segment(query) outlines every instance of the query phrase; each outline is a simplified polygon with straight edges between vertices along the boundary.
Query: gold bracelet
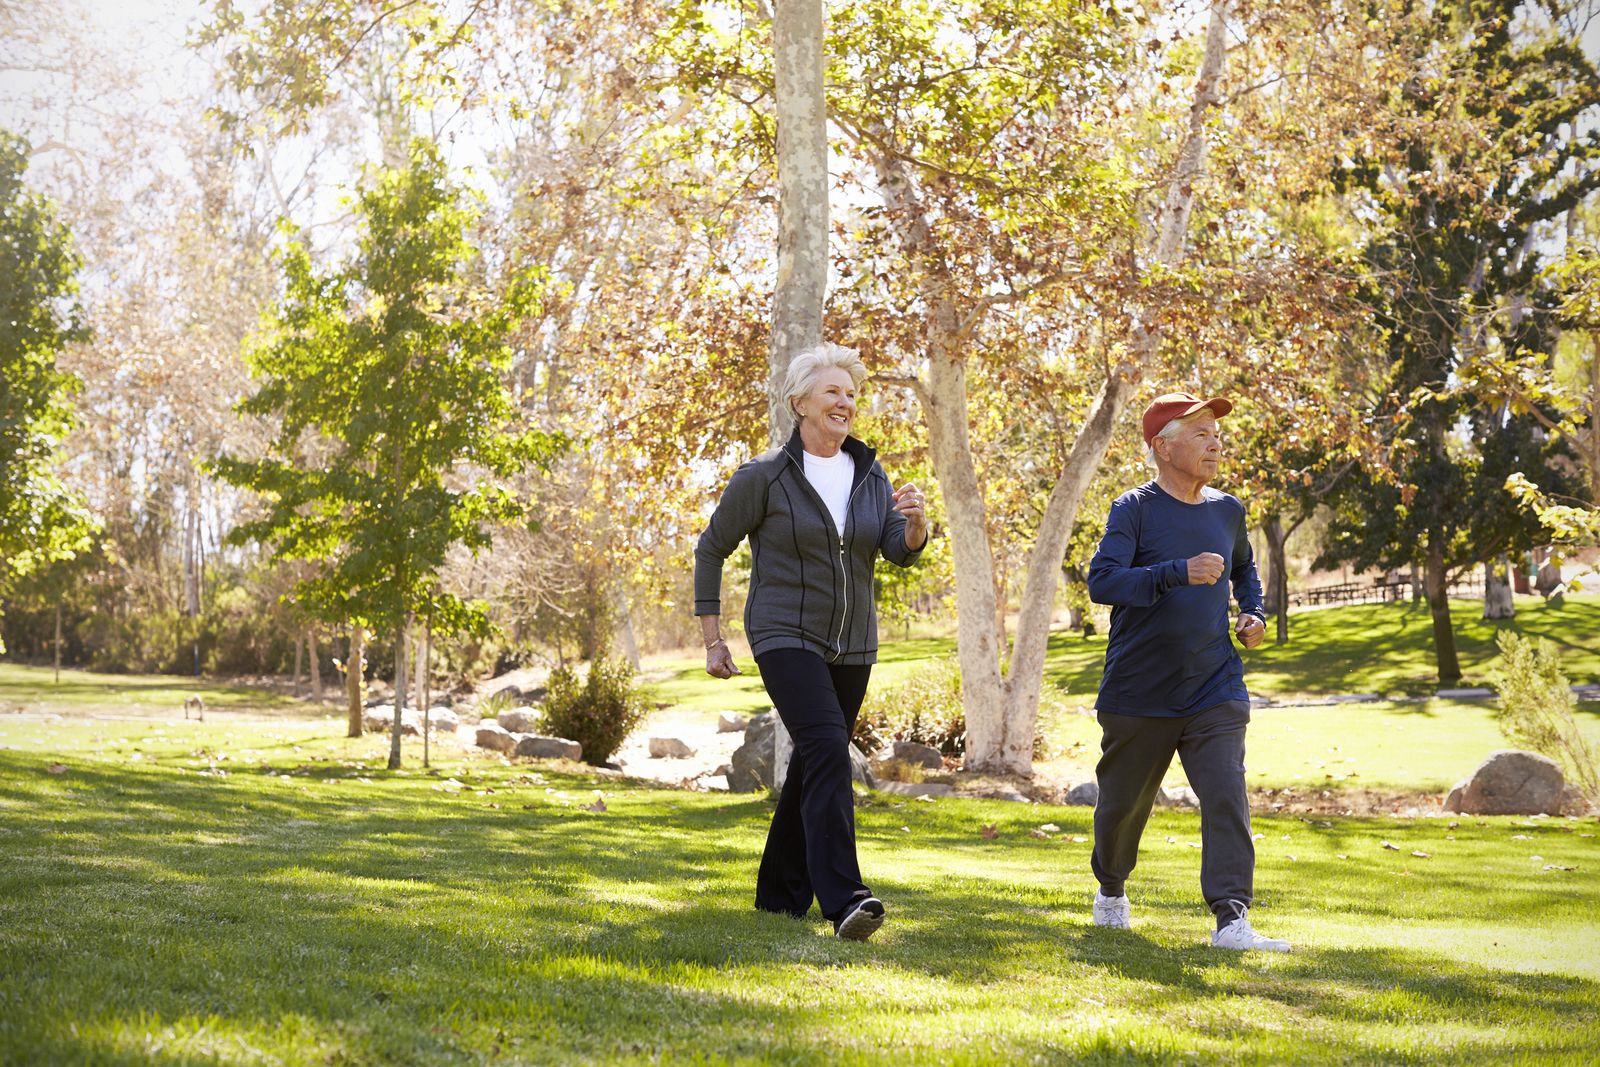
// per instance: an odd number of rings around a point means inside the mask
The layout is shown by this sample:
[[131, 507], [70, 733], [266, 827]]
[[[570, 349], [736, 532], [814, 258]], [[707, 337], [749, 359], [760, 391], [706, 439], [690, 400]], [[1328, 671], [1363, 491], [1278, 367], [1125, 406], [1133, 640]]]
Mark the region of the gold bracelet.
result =
[[712, 642], [704, 646], [708, 651], [720, 644], [725, 644], [724, 638], [719, 637]]

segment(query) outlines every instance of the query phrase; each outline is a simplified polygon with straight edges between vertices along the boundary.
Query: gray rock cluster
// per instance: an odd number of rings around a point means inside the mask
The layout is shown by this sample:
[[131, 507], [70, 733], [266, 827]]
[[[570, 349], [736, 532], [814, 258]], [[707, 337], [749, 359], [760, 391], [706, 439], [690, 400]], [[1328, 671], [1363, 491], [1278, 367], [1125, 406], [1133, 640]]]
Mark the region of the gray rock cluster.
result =
[[[363, 714], [363, 729], [369, 732], [386, 732], [392, 728], [394, 713], [393, 705], [381, 704], [367, 707]], [[432, 733], [455, 732], [460, 724], [459, 716], [449, 709], [435, 706], [428, 710], [428, 727]], [[401, 714], [401, 734], [408, 736], [421, 736], [423, 722], [422, 711], [408, 708]]]
[[484, 721], [476, 727], [475, 744], [479, 747], [509, 755], [539, 758], [562, 758], [578, 761], [583, 757], [581, 743], [568, 739], [544, 736], [508, 730], [500, 721]]

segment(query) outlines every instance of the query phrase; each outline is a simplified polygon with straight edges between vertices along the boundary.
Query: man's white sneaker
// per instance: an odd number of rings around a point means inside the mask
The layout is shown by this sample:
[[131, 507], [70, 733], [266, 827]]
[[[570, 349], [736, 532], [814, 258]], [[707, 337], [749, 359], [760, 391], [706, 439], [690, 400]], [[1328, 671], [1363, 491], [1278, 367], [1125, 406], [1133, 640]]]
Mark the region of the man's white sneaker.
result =
[[1223, 929], [1213, 932], [1211, 939], [1211, 947], [1233, 950], [1251, 950], [1275, 952], [1291, 952], [1291, 944], [1285, 940], [1266, 937], [1257, 933], [1251, 925], [1246, 914], [1240, 914], [1238, 918], [1227, 924]]
[[1097, 891], [1093, 906], [1093, 923], [1097, 926], [1124, 929], [1130, 929], [1130, 906], [1127, 896], [1108, 897]]

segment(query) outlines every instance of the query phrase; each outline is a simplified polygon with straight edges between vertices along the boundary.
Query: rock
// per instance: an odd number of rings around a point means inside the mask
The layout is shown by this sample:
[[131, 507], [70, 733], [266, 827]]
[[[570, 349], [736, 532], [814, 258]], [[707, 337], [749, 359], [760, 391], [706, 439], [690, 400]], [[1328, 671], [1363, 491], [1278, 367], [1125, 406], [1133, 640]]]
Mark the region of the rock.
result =
[[517, 745], [517, 737], [495, 722], [483, 722], [476, 728], [475, 743], [480, 747], [504, 753], [511, 753]]
[[727, 774], [729, 791], [739, 793], [747, 793], [773, 787], [773, 737], [778, 720], [775, 711], [752, 716], [747, 725], [744, 743], [730, 756], [730, 768]]
[[909, 741], [895, 741], [892, 745], [892, 752], [890, 757], [908, 764], [922, 767], [926, 769], [941, 770], [943, 766], [943, 759], [939, 751], [927, 745]]
[[1167, 806], [1176, 807], [1199, 808], [1198, 797], [1188, 785], [1174, 787], [1168, 790], [1163, 790], [1159, 798], [1159, 802]]
[[1065, 803], [1069, 805], [1084, 806], [1096, 806], [1098, 799], [1098, 784], [1094, 781], [1089, 781], [1078, 785], [1069, 790], [1065, 798]]
[[719, 764], [712, 772], [712, 776], [720, 776], [725, 778], [730, 772], [732, 768], [730, 763]]
[[1495, 696], [1494, 690], [1482, 687], [1467, 687], [1465, 688], [1456, 688], [1440, 689], [1436, 691], [1435, 696], [1442, 699], [1466, 699], [1491, 698]]
[[1577, 785], [1567, 782], [1563, 787], [1562, 794], [1562, 814], [1582, 816], [1588, 814], [1591, 807], [1587, 799]]
[[696, 750], [692, 748], [680, 739], [671, 737], [652, 737], [647, 740], [650, 758], [688, 758], [693, 756]]
[[948, 797], [956, 795], [956, 789], [951, 785], [939, 783], [913, 783], [888, 781], [881, 783], [878, 788], [883, 792], [910, 797], [930, 796], [935, 797]]
[[852, 780], [868, 788], [877, 788], [878, 784], [870, 766], [870, 761], [853, 742], [848, 749], [852, 773]]
[[539, 758], [562, 758], [576, 761], [582, 758], [582, 747], [580, 743], [568, 739], [537, 735], [521, 735], [516, 743], [513, 754], [519, 756]]
[[774, 713], [774, 721], [772, 729], [773, 762], [773, 788], [779, 790], [783, 788], [793, 753], [793, 744], [792, 739], [781, 719]]
[[744, 732], [748, 726], [749, 720], [739, 714], [731, 712], [723, 712], [719, 717], [717, 728], [717, 733]]
[[535, 709], [524, 706], [501, 712], [497, 717], [497, 721], [508, 731], [520, 733], [536, 730], [539, 714]]
[[1452, 789], [1444, 804], [1445, 809], [1456, 813], [1485, 815], [1558, 813], [1562, 805], [1564, 780], [1560, 767], [1552, 760], [1534, 753], [1516, 750], [1504, 750], [1493, 753], [1466, 779]]
[[455, 732], [460, 724], [460, 719], [454, 712], [444, 707], [431, 707], [428, 714], [428, 724], [431, 731], [436, 732]]
[[520, 704], [526, 699], [522, 691], [517, 686], [508, 685], [494, 692], [488, 699], [492, 702], [498, 702], [502, 701], [514, 705]]

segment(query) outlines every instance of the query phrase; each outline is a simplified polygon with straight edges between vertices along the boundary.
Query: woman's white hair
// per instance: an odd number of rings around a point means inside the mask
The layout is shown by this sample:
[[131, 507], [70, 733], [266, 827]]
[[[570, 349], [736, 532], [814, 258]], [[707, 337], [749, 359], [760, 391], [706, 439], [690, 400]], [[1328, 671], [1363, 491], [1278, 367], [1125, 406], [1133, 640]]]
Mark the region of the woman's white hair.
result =
[[793, 357], [788, 368], [784, 385], [785, 402], [793, 413], [793, 401], [812, 392], [820, 372], [829, 368], [844, 369], [851, 377], [853, 386], [858, 390], [869, 372], [855, 349], [828, 342], [823, 342], [804, 349]]
[[1146, 461], [1148, 467], [1157, 468], [1157, 457], [1153, 445], [1153, 439], [1158, 438], [1165, 438], [1169, 439], [1175, 436], [1181, 426], [1204, 415], [1213, 414], [1209, 408], [1202, 408], [1190, 414], [1171, 420], [1159, 431], [1152, 438], [1151, 444], [1147, 446]]

